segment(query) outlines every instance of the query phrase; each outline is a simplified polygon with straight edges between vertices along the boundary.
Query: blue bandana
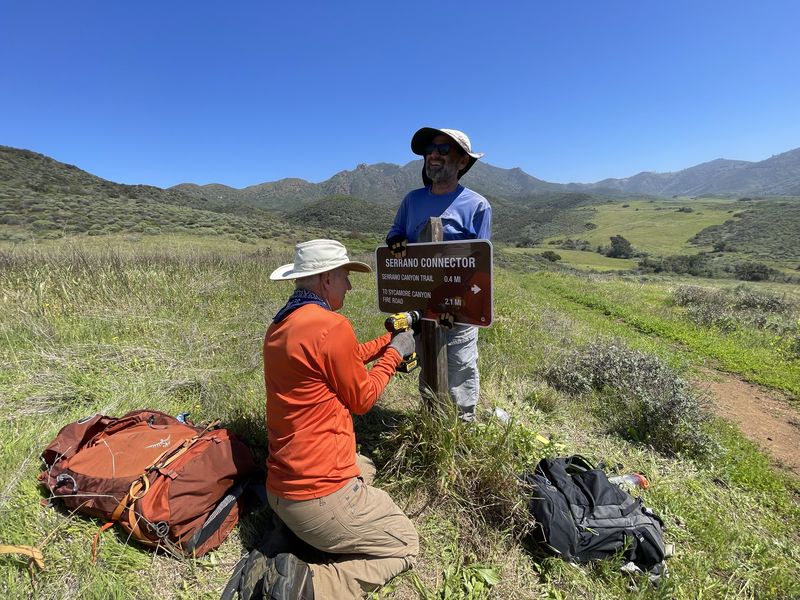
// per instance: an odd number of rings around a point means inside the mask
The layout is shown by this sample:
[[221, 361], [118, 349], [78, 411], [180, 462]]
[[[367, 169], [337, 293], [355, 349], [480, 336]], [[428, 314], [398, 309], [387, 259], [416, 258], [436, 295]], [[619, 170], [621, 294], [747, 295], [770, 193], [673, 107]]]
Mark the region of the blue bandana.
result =
[[316, 304], [330, 311], [328, 303], [322, 298], [310, 290], [298, 288], [293, 293], [285, 305], [278, 311], [273, 320], [274, 323], [279, 323], [295, 310], [306, 304]]

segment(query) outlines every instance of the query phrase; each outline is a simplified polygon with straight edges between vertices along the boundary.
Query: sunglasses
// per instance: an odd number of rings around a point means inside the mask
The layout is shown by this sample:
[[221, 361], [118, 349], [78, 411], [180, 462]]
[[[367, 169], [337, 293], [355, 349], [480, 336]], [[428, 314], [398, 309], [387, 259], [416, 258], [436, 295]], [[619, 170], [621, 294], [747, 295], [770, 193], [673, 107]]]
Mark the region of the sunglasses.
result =
[[442, 143], [438, 144], [434, 143], [429, 143], [425, 148], [424, 153], [426, 156], [432, 154], [435, 149], [441, 156], [447, 156], [452, 148], [452, 144], [448, 143]]

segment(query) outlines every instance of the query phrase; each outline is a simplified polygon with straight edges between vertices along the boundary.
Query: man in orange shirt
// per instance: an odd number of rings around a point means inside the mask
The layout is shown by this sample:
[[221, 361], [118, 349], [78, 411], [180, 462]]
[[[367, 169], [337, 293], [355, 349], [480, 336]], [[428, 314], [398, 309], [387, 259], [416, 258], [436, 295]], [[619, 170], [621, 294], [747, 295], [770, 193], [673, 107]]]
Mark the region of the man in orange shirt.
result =
[[[271, 560], [264, 581], [264, 597], [275, 600], [302, 598], [332, 599], [357, 598], [376, 589], [414, 564], [418, 550], [418, 536], [412, 523], [385, 492], [369, 485], [375, 470], [368, 459], [357, 456], [352, 414], [364, 414], [372, 408], [404, 357], [415, 351], [413, 333], [388, 334], [359, 345], [350, 322], [338, 312], [350, 287], [349, 271], [371, 272], [369, 265], [349, 260], [344, 246], [335, 240], [314, 240], [296, 245], [294, 262], [274, 270], [270, 280], [295, 280], [295, 291], [267, 329], [264, 344], [264, 369], [267, 394], [267, 424], [269, 448], [267, 486], [269, 504], [284, 523], [303, 541], [336, 557], [324, 564], [307, 564], [291, 554], [280, 554]], [[377, 361], [369, 371], [364, 366], [371, 361]]]

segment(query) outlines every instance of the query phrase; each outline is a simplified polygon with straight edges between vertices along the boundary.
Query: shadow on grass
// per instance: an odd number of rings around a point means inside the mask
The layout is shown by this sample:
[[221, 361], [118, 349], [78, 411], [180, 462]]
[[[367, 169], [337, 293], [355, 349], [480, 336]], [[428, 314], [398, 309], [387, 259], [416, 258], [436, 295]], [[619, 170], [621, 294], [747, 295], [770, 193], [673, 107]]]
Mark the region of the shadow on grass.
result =
[[397, 427], [409, 417], [403, 412], [378, 406], [374, 406], [369, 412], [363, 415], [354, 415], [353, 419], [358, 452], [374, 461], [379, 472], [384, 465], [381, 459], [386, 454], [385, 450], [381, 452], [377, 451], [381, 445], [386, 443], [386, 432], [397, 429]]

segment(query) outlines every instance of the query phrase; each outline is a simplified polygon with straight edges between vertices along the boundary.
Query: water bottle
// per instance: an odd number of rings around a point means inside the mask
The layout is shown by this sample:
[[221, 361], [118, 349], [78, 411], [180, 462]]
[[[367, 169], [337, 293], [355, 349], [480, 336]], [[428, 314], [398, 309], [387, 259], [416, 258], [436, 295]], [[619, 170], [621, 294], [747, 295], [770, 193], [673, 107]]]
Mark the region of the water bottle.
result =
[[646, 477], [640, 473], [634, 472], [618, 476], [610, 477], [608, 478], [609, 482], [622, 486], [623, 485], [627, 485], [631, 487], [639, 487], [643, 489], [648, 489], [650, 485]]
[[493, 412], [494, 416], [500, 420], [503, 424], [507, 424], [510, 420], [509, 414], [503, 409], [499, 407], [496, 407]]

